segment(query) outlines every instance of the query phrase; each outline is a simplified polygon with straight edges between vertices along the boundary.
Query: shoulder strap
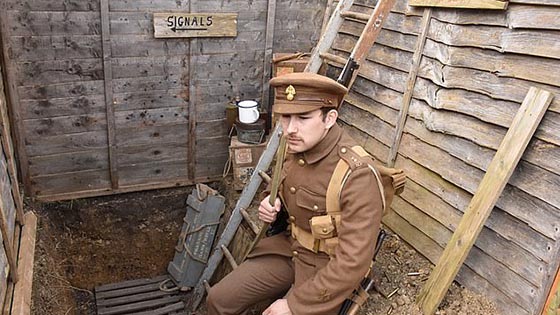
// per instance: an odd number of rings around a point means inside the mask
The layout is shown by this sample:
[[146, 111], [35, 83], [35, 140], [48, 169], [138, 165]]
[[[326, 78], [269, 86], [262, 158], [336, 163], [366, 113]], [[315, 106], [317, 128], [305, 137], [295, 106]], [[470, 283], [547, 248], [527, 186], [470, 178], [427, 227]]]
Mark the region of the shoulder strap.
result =
[[[342, 189], [347, 179], [351, 172], [350, 167], [346, 161], [342, 157], [338, 162], [329, 182], [326, 195], [326, 209], [328, 214], [335, 214], [340, 212], [340, 197]], [[387, 206], [383, 189], [384, 189], [380, 176], [376, 169], [372, 165], [368, 164], [368, 166], [375, 176], [379, 188], [383, 206], [383, 211], [384, 213]], [[370, 155], [360, 146], [355, 146], [351, 149], [361, 157], [365, 157]]]

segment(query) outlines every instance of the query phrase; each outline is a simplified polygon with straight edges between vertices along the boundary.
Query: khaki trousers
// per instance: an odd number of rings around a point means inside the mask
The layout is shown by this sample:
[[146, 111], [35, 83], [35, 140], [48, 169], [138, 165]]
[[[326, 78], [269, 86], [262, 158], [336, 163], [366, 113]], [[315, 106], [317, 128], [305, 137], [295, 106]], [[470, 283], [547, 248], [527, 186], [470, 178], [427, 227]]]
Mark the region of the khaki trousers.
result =
[[280, 255], [270, 254], [248, 259], [240, 265], [223, 279], [212, 287], [208, 294], [207, 301], [208, 315], [239, 315], [244, 313], [252, 305], [258, 302], [268, 299], [277, 299], [282, 297], [290, 288], [294, 281], [295, 274], [293, 262], [291, 258]]

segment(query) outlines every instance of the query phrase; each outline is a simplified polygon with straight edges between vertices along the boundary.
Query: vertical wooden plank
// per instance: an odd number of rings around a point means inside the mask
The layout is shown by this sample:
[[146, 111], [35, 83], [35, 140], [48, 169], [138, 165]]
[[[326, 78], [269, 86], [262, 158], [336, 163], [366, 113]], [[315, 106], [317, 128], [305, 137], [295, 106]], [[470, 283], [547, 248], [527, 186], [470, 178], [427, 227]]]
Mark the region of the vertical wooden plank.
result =
[[[21, 174], [25, 189], [28, 193], [31, 192], [31, 182], [29, 176], [29, 165], [27, 153], [25, 149], [24, 132], [23, 122], [21, 118], [19, 97], [17, 89], [17, 80], [16, 75], [18, 71], [17, 65], [11, 56], [10, 29], [7, 24], [8, 18], [7, 1], [0, 1], [0, 44], [2, 47], [2, 53], [4, 69], [3, 68], [4, 85], [7, 89], [5, 91], [13, 125], [15, 139]], [[23, 219], [19, 210], [18, 204], [18, 221], [21, 225]], [[18, 185], [16, 180], [12, 185]]]
[[550, 290], [550, 293], [545, 304], [541, 315], [556, 315], [560, 313], [560, 269], [559, 269], [556, 276], [552, 286]]
[[[196, 107], [195, 96], [197, 95], [196, 88], [193, 83], [193, 79], [196, 72], [194, 63], [195, 64], [193, 56], [196, 52], [196, 44], [198, 39], [192, 37], [189, 41], [189, 52], [188, 59], [189, 71], [188, 75], [189, 93], [189, 106], [188, 111], [189, 115], [188, 120], [188, 136], [187, 169], [187, 178], [194, 181], [196, 176], [195, 172], [196, 152]], [[192, 1], [189, 1], [188, 6], [189, 12], [192, 12]]]
[[396, 158], [402, 137], [402, 135], [406, 121], [414, 89], [414, 87], [418, 73], [421, 59], [428, 32], [431, 19], [432, 9], [427, 7], [424, 11], [422, 21], [422, 28], [417, 40], [412, 61], [412, 65], [408, 75], [407, 82], [400, 109], [393, 142], [391, 146], [387, 160], [388, 167], [394, 167]]
[[553, 95], [546, 91], [531, 87], [512, 123], [478, 188], [467, 208], [457, 228], [425, 285], [420, 292], [417, 302], [425, 315], [433, 314], [446, 293], [482, 229], [486, 220], [502, 192], [552, 100]]
[[19, 189], [19, 182], [18, 180], [16, 164], [11, 137], [10, 122], [8, 117], [6, 104], [0, 98], [0, 112], [2, 129], [1, 131], [1, 140], [6, 159], [9, 178], [10, 178], [12, 195], [16, 206], [16, 219], [21, 225], [23, 221], [23, 199]]
[[102, 33], [103, 61], [104, 77], [105, 99], [106, 103], [107, 135], [110, 172], [111, 185], [114, 190], [119, 188], [118, 166], [117, 157], [115, 121], [114, 108], [115, 102], [113, 98], [112, 82], [111, 47], [109, 12], [108, 0], [100, 0], [101, 25]]
[[21, 234], [18, 261], [19, 264], [17, 272], [19, 281], [15, 283], [14, 295], [12, 305], [11, 314], [26, 315], [32, 314], [31, 313], [32, 281], [33, 277], [33, 270], [35, 246], [36, 236], [37, 218], [33, 212], [27, 212], [24, 217], [24, 225]]
[[276, 0], [268, 0], [267, 18], [266, 31], [266, 35], [264, 55], [263, 75], [262, 86], [261, 107], [266, 110], [270, 113], [272, 108], [269, 108], [269, 81], [271, 76], [271, 72], [272, 64], [271, 66], [274, 34], [274, 30], [276, 13]]
[[[3, 212], [6, 208], [4, 204], [4, 200], [0, 197], [0, 231], [3, 239], [3, 243], [9, 266], [9, 276], [12, 282], [16, 283], [18, 279], [17, 276], [17, 263], [14, 250], [15, 237], [13, 235], [9, 235], [8, 223], [5, 216]], [[10, 240], [14, 240], [11, 244]]]

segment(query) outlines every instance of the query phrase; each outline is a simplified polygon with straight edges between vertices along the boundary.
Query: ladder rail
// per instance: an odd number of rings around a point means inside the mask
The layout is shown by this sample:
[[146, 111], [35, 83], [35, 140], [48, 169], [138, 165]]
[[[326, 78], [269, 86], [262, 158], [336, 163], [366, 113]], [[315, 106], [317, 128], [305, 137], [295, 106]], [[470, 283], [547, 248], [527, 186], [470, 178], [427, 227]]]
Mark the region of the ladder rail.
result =
[[281, 133], [281, 127], [278, 123], [276, 127], [272, 133], [266, 148], [260, 158], [255, 170], [251, 176], [249, 182], [244, 188], [240, 197], [237, 202], [235, 207], [224, 230], [217, 243], [214, 247], [213, 252], [208, 261], [208, 263], [192, 293], [190, 306], [191, 310], [196, 310], [202, 301], [206, 289], [204, 283], [209, 282], [219, 264], [223, 258], [224, 254], [222, 250], [222, 246], [227, 247], [234, 237], [243, 218], [241, 213], [241, 209], [247, 209], [250, 205], [257, 191], [263, 180], [258, 170], [266, 170], [270, 165], [279, 146]]

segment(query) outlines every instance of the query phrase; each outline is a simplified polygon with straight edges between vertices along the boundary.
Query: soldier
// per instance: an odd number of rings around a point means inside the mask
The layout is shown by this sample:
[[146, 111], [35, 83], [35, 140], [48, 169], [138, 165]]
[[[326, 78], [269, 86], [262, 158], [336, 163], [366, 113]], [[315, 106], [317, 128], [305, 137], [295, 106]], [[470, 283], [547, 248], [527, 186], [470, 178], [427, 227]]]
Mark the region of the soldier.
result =
[[[262, 239], [244, 262], [209, 291], [207, 302], [209, 315], [240, 315], [254, 303], [268, 299], [276, 299], [262, 315], [330, 315], [337, 314], [343, 302], [359, 284], [366, 274], [371, 264], [383, 210], [383, 201], [376, 177], [368, 167], [371, 159], [357, 154], [351, 148], [356, 144], [337, 123], [338, 109], [347, 90], [344, 86], [329, 78], [311, 73], [293, 73], [274, 78], [269, 83], [275, 90], [274, 110], [287, 136], [288, 152], [282, 173], [282, 183], [273, 208], [267, 197], [259, 204], [259, 218], [265, 222], [275, 222], [282, 207], [289, 213], [289, 231]], [[337, 164], [342, 158], [350, 168], [340, 193], [340, 213], [327, 213], [327, 188]]]

